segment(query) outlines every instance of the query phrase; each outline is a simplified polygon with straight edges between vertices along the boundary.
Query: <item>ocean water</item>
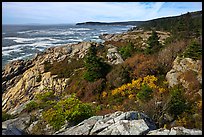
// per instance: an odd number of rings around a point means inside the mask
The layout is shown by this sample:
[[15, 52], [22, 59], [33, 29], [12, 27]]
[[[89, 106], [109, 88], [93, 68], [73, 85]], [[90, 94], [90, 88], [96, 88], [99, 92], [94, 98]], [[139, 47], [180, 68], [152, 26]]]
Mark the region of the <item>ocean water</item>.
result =
[[107, 34], [124, 32], [134, 26], [107, 26], [81, 25], [69, 24], [67, 25], [2, 25], [2, 67], [4, 67], [6, 63], [7, 63], [14, 60], [23, 59], [27, 59], [33, 57], [36, 53], [44, 51], [45, 49], [50, 47], [57, 46], [70, 43], [76, 43], [84, 41], [88, 41], [103, 42], [99, 37], [100, 33], [101, 34], [109, 33]]

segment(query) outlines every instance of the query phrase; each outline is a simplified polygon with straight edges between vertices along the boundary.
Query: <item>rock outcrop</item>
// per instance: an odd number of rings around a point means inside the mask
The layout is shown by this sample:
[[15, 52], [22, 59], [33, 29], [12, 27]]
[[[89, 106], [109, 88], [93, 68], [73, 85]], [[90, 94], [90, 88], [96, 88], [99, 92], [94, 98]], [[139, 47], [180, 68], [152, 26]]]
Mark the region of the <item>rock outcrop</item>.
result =
[[23, 115], [17, 118], [13, 119], [12, 119], [2, 122], [2, 135], [22, 135], [27, 133], [25, 132], [28, 124], [30, 123], [31, 117], [28, 115]]
[[170, 130], [161, 128], [162, 129], [156, 129], [156, 127], [153, 121], [147, 116], [145, 114], [134, 111], [125, 112], [117, 111], [117, 112], [110, 114], [109, 114], [102, 116], [94, 116], [90, 118], [83, 121], [77, 125], [72, 127], [66, 127], [66, 126], [60, 130], [54, 133], [54, 135], [202, 135], [202, 131], [201, 130], [193, 129], [187, 129], [183, 127], [172, 127]]
[[[169, 87], [173, 87], [175, 85], [181, 84], [187, 89], [189, 88], [190, 82], [193, 78], [194, 76], [196, 81], [197, 80], [201, 85], [202, 83], [202, 61], [200, 60], [196, 60], [196, 61], [190, 58], [182, 58], [178, 57], [174, 60], [173, 64], [173, 68], [167, 73], [166, 78], [169, 84]], [[189, 73], [194, 73], [193, 76], [190, 81], [185, 79], [185, 75], [188, 73], [190, 75]]]
[[202, 131], [201, 130], [193, 129], [187, 129], [183, 127], [172, 127], [170, 130], [166, 129], [163, 128], [151, 131], [146, 135], [202, 135]]
[[57, 78], [49, 72], [45, 72], [44, 65], [45, 62], [50, 62], [51, 64], [55, 61], [62, 61], [67, 58], [71, 58], [75, 57], [79, 58], [83, 58], [87, 52], [89, 47], [93, 45], [99, 46], [99, 43], [91, 42], [81, 42], [77, 44], [70, 44], [57, 47], [53, 47], [49, 48], [44, 52], [36, 55], [33, 59], [25, 61], [23, 60], [19, 60], [8, 63], [2, 71], [2, 93], [3, 91], [2, 100], [2, 109], [6, 112], [12, 114], [16, 114], [20, 113], [27, 101], [28, 102], [34, 98], [36, 94], [43, 92], [47, 89], [51, 89], [57, 92], [54, 94], [60, 94], [66, 88], [69, 78]]
[[[104, 34], [99, 36], [99, 38], [100, 38], [106, 41], [121, 41], [125, 42], [132, 41], [136, 42], [139, 40], [137, 39], [142, 39], [141, 44], [140, 42], [141, 48], [145, 45], [142, 43], [146, 43], [146, 41], [150, 36], [152, 32], [150, 31], [137, 30], [133, 30], [133, 31], [126, 32], [119, 34]], [[163, 44], [165, 39], [170, 36], [170, 33], [166, 32], [156, 31], [159, 37], [159, 42]]]
[[147, 116], [145, 114], [134, 111], [125, 112], [117, 111], [117, 112], [110, 114], [109, 114], [102, 116], [95, 116], [83, 121], [77, 125], [73, 127], [69, 128], [66, 128], [62, 129], [55, 133], [57, 135], [141, 135], [146, 133], [150, 130], [156, 129], [156, 127], [153, 121]]
[[108, 62], [112, 64], [120, 64], [124, 62], [121, 56], [118, 51], [117, 47], [116, 47], [112, 45], [108, 45], [108, 47], [110, 47], [108, 50], [107, 54]]

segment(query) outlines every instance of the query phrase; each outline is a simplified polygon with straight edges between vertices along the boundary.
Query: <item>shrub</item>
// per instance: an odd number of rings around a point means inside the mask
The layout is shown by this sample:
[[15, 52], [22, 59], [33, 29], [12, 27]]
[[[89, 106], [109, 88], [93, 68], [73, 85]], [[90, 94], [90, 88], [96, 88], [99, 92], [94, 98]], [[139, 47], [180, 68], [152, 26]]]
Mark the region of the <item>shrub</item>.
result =
[[173, 88], [170, 93], [171, 95], [171, 99], [169, 103], [169, 110], [170, 114], [171, 114], [175, 117], [176, 117], [184, 112], [187, 108], [187, 106], [186, 101], [182, 95], [181, 91], [182, 93], [181, 89], [178, 88], [180, 87], [175, 87], [177, 88]]
[[39, 107], [38, 103], [32, 100], [33, 101], [31, 101], [27, 104], [26, 105], [25, 110], [28, 112], [30, 112], [38, 108], [39, 108]]
[[119, 53], [120, 53], [123, 59], [128, 59], [126, 58], [131, 57], [134, 52], [134, 47], [132, 43], [128, 43], [127, 45], [122, 47], [119, 49]]
[[125, 65], [126, 63], [131, 68], [133, 72], [131, 76], [136, 79], [136, 78], [148, 76], [146, 75], [154, 75], [158, 74], [158, 68], [156, 60], [156, 57], [148, 55], [140, 54], [136, 54], [135, 56], [130, 58], [125, 61]]
[[47, 101], [53, 100], [57, 97], [54, 95], [54, 91], [50, 91], [42, 93], [36, 95], [36, 99], [41, 102], [43, 102], [43, 103]]
[[2, 122], [7, 120], [15, 118], [15, 116], [7, 113], [3, 111], [2, 112]]
[[196, 60], [201, 59], [202, 55], [202, 44], [201, 46], [198, 42], [195, 41], [191, 42], [191, 43], [184, 52], [183, 55], [185, 58], [191, 58]]
[[114, 66], [112, 70], [108, 73], [106, 77], [107, 81], [107, 83], [110, 89], [119, 87], [120, 86], [121, 86], [126, 83], [130, 82], [130, 68], [126, 65], [116, 65], [118, 66]]
[[90, 105], [86, 103], [80, 103], [78, 104], [77, 104], [73, 107], [65, 112], [66, 118], [67, 120], [71, 122], [78, 123], [84, 120], [85, 119], [89, 118], [89, 117], [93, 116], [93, 111], [91, 105]]
[[53, 130], [59, 130], [64, 123], [65, 123], [65, 119], [64, 115], [61, 114], [64, 113], [59, 111], [59, 110], [57, 111], [52, 108], [50, 108], [50, 109], [44, 112], [43, 113], [43, 119], [48, 123], [55, 129]]
[[79, 100], [77, 99], [75, 95], [72, 95], [72, 96], [64, 100], [60, 100], [53, 108], [51, 108], [43, 113], [43, 117], [47, 123], [48, 122], [55, 130], [59, 130], [61, 127], [65, 122], [65, 120], [67, 120], [71, 123], [77, 124], [78, 123], [94, 115], [94, 109], [91, 105], [87, 103], [83, 103]]
[[172, 43], [168, 44], [160, 51], [159, 52], [157, 55], [156, 59], [155, 59], [157, 62], [157, 64], [156, 64], [158, 67], [160, 74], [165, 74], [166, 76], [166, 73], [172, 69], [172, 64], [173, 62], [179, 54], [180, 54], [185, 50], [187, 43], [184, 41], [175, 41]]
[[51, 75], [57, 75], [58, 78], [67, 78], [71, 76], [76, 69], [83, 67], [84, 64], [83, 59], [79, 58], [81, 59], [77, 59], [73, 58], [71, 59], [67, 58], [62, 61], [58, 62], [57, 61], [55, 62], [53, 62], [53, 64], [48, 63], [50, 62], [45, 62], [44, 64], [45, 72], [50, 71], [51, 73]]
[[142, 85], [141, 89], [137, 94], [137, 98], [143, 101], [149, 100], [152, 96], [151, 95], [152, 91], [153, 93], [152, 87], [151, 89], [148, 85], [144, 84], [146, 85]]

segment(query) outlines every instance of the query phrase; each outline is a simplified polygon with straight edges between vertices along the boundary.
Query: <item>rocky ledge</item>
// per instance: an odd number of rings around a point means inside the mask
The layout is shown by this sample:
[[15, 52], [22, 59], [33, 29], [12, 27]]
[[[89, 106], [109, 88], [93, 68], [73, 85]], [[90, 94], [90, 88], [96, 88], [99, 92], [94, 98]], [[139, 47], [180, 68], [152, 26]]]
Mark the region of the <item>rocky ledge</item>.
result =
[[[77, 44], [69, 44], [57, 47], [52, 47], [47, 49], [46, 51], [36, 55], [33, 59], [29, 60], [18, 60], [7, 64], [2, 71], [2, 93], [4, 93], [2, 97], [2, 106], [3, 110], [11, 114], [17, 114], [21, 112], [26, 104], [33, 99], [36, 94], [43, 92], [45, 88], [49, 88], [59, 92], [55, 94], [58, 94], [66, 88], [69, 78], [56, 78], [56, 75], [51, 75], [51, 73], [45, 71], [45, 67], [44, 62], [48, 62], [52, 63], [57, 61], [58, 62], [62, 61], [67, 58], [71, 59], [72, 58], [83, 58], [87, 52], [90, 46], [95, 46], [99, 48], [104, 46], [103, 44], [92, 42], [81, 42]], [[107, 52], [106, 59], [108, 63], [113, 64], [119, 64], [124, 62], [116, 47], [112, 46], [107, 46]], [[42, 78], [38, 81], [38, 77]]]
[[[69, 124], [63, 126], [63, 128], [53, 134], [54, 135], [202, 135], [202, 131], [201, 130], [193, 129], [187, 129], [183, 127], [172, 127], [171, 129], [159, 128], [161, 129], [156, 129], [155, 123], [146, 115], [144, 113], [140, 113], [136, 111], [132, 111], [124, 112], [118, 111], [113, 113], [104, 115], [102, 116], [94, 116], [87, 119], [78, 124], [78, 125], [70, 127]], [[29, 134], [25, 131], [29, 131], [29, 129], [32, 125], [26, 130], [26, 122], [28, 125], [30, 117], [28, 116], [24, 116], [24, 117], [8, 120], [2, 123], [2, 135], [20, 135]]]

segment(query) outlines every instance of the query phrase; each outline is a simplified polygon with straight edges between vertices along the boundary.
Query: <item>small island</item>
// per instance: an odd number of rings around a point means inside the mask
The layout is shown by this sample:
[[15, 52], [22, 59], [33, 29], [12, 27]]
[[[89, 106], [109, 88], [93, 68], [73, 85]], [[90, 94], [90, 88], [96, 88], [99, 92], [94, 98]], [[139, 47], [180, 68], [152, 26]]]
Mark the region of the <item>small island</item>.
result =
[[145, 22], [143, 21], [133, 21], [119, 22], [93, 22], [89, 21], [91, 22], [76, 23], [76, 25], [135, 25], [133, 26], [137, 25], [136, 26], [141, 24]]

